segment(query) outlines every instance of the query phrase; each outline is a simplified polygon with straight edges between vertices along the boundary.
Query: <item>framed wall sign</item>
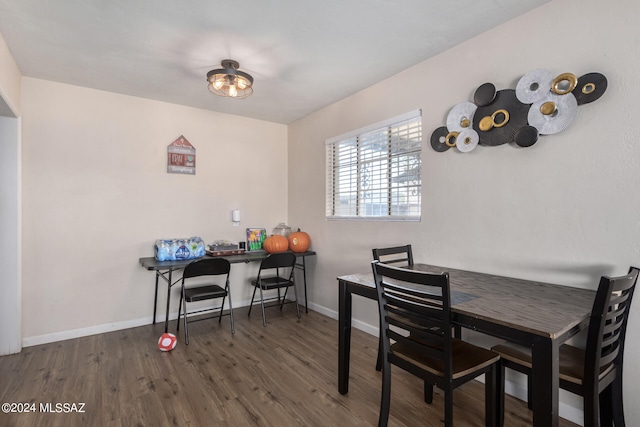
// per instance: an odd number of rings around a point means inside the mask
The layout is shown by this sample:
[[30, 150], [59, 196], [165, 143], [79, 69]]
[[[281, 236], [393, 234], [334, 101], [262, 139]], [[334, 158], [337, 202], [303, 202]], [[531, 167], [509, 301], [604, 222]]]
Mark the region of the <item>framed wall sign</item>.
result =
[[167, 172], [169, 173], [188, 174], [195, 175], [196, 157], [196, 150], [182, 134], [178, 138], [167, 147], [168, 160], [167, 167]]

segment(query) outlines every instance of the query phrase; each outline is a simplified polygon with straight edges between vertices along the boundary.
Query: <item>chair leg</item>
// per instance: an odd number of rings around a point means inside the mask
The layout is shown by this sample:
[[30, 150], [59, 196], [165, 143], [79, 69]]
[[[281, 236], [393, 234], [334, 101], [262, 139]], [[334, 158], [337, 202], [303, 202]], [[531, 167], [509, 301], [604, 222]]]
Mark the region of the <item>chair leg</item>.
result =
[[180, 299], [179, 308], [179, 310], [177, 320], [177, 326], [176, 330], [179, 331], [181, 317], [181, 313], [183, 298], [183, 294], [181, 289]]
[[263, 290], [261, 284], [259, 287], [260, 293], [261, 307], [263, 322], [263, 326], [266, 327], [267, 325], [266, 321], [266, 317], [264, 303]]
[[255, 289], [254, 290], [250, 304], [248, 313], [248, 317], [250, 316], [255, 296], [257, 290], [257, 286], [253, 288]]
[[232, 334], [235, 334], [235, 327], [233, 313], [232, 302], [230, 292], [228, 295], [229, 312], [230, 317], [231, 327]]
[[224, 304], [226, 297], [226, 296], [222, 298], [222, 301], [220, 309], [219, 319], [219, 323], [221, 323], [222, 316], [223, 314]]
[[612, 390], [613, 385], [608, 385], [599, 395], [599, 409], [600, 427], [613, 427], [613, 423]]
[[[300, 318], [300, 312], [298, 300], [297, 291], [296, 286], [294, 281], [293, 289], [294, 291], [295, 303], [296, 305], [297, 317]], [[286, 295], [286, 292], [285, 293]]]
[[383, 352], [382, 331], [382, 326], [380, 320], [379, 322], [379, 332], [378, 347], [378, 351], [376, 363], [376, 371], [381, 371], [382, 369], [383, 360], [382, 356]]
[[445, 390], [444, 405], [444, 409], [445, 427], [453, 427], [453, 389]]
[[622, 372], [619, 366], [618, 368], [616, 376], [613, 382], [610, 386], [611, 390], [611, 407], [612, 415], [615, 427], [625, 427], [624, 409], [623, 402], [623, 395]]
[[189, 344], [188, 335], [188, 328], [187, 313], [186, 302], [186, 298], [182, 298], [183, 306], [183, 317], [184, 321], [185, 337], [185, 344], [187, 345]]
[[595, 390], [589, 391], [588, 395], [583, 396], [584, 400], [584, 427], [598, 427], [599, 419], [599, 398], [597, 389]]
[[382, 370], [382, 385], [381, 400], [378, 427], [387, 427], [390, 410], [391, 386], [391, 364], [387, 362]]
[[430, 404], [432, 403], [433, 399], [433, 385], [425, 381], [424, 384], [424, 399], [425, 403]]

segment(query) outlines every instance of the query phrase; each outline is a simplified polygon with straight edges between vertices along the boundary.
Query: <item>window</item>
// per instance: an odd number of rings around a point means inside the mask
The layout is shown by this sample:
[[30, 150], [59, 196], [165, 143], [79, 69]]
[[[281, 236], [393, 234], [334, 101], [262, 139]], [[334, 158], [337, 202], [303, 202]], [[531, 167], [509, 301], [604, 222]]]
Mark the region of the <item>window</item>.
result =
[[421, 112], [418, 110], [327, 140], [326, 145], [327, 166], [326, 175], [327, 192], [326, 197], [326, 218], [331, 219], [404, 220], [420, 221], [421, 210]]

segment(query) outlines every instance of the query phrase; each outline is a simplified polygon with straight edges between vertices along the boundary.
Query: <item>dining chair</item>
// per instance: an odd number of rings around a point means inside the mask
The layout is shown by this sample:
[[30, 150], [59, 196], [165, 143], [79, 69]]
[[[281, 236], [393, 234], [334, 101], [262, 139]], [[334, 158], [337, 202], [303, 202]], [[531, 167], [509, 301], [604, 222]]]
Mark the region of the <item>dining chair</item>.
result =
[[[391, 390], [391, 365], [395, 365], [444, 391], [444, 415], [446, 427], [453, 426], [453, 389], [485, 373], [485, 425], [494, 427], [502, 417], [498, 412], [499, 397], [502, 393], [499, 364], [500, 356], [495, 352], [476, 346], [453, 337], [452, 331], [450, 290], [448, 273], [436, 274], [392, 266], [373, 261], [372, 266], [378, 297], [378, 304], [382, 326], [381, 331], [383, 347], [382, 390], [379, 426], [387, 426], [390, 412]], [[434, 334], [434, 324], [438, 329]]]
[[[632, 299], [639, 272], [638, 268], [631, 267], [627, 275], [612, 278], [605, 276], [601, 277], [594, 302], [588, 327], [586, 347], [582, 349], [566, 344], [562, 345], [559, 350], [559, 384], [561, 388], [582, 397], [584, 401], [584, 427], [609, 426], [625, 427], [623, 401], [622, 374], [625, 336]], [[505, 366], [528, 375], [530, 388], [532, 360], [530, 348], [509, 342], [495, 345], [492, 349], [501, 355], [501, 370], [503, 379]], [[503, 395], [500, 401], [501, 408], [505, 404]], [[529, 391], [529, 406], [531, 407], [531, 395]]]
[[[184, 268], [181, 284], [181, 296], [178, 315], [177, 329], [179, 331], [181, 315], [184, 324], [185, 336], [185, 344], [189, 345], [188, 328], [188, 323], [214, 318], [212, 316], [188, 320], [188, 316], [200, 313], [212, 313], [219, 312], [218, 316], [219, 324], [223, 315], [230, 315], [231, 331], [234, 335], [235, 330], [229, 280], [230, 264], [228, 260], [221, 258], [205, 258], [193, 261]], [[220, 299], [222, 300], [219, 306], [195, 309], [190, 312], [187, 311], [187, 303], [192, 303], [205, 300]], [[224, 288], [216, 283], [214, 278], [208, 277], [208, 280], [205, 284], [198, 280], [198, 284], [192, 285], [187, 283], [195, 282], [195, 279], [203, 276], [224, 276]], [[229, 309], [227, 313], [223, 313], [224, 309], [224, 303], [227, 298]]]
[[[293, 288], [297, 313], [297, 317], [300, 318], [300, 313], [294, 273], [296, 257], [292, 252], [284, 252], [280, 253], [272, 253], [262, 260], [259, 270], [257, 278], [251, 281], [252, 286], [254, 286], [253, 294], [249, 308], [248, 316], [250, 316], [257, 289], [260, 291], [260, 299], [262, 314], [263, 324], [266, 328], [265, 302], [274, 300], [278, 300], [281, 311], [282, 310], [287, 294], [289, 287]], [[277, 296], [265, 298], [264, 291], [277, 290]], [[281, 295], [281, 288], [285, 288], [284, 295]]]
[[414, 264], [413, 258], [412, 247], [409, 243], [406, 245], [372, 249], [373, 259], [389, 265], [390, 264], [401, 266], [405, 265], [410, 266]]
[[[405, 245], [372, 249], [373, 259], [388, 265], [404, 266], [411, 267], [414, 263], [412, 248], [411, 244], [407, 244]], [[433, 395], [433, 384], [424, 383], [424, 399], [426, 403], [432, 403]], [[382, 369], [382, 346], [380, 343], [376, 365], [376, 370], [379, 371]], [[456, 338], [461, 338], [461, 330], [460, 326], [456, 325], [454, 327], [454, 333]]]
[[[373, 259], [388, 265], [412, 266], [414, 263], [411, 243], [406, 245], [378, 248], [372, 249]], [[432, 403], [433, 395], [433, 385], [425, 382], [424, 387], [424, 399], [426, 403]], [[376, 368], [377, 371], [381, 371], [383, 362], [382, 353], [382, 334], [380, 334], [379, 341], [379, 348], [377, 357]]]

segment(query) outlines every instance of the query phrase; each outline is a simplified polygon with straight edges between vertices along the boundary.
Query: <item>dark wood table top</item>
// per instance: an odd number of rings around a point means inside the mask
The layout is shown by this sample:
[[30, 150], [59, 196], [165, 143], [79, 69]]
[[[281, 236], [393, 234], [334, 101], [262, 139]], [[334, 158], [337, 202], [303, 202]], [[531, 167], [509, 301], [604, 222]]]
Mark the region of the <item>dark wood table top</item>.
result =
[[[556, 339], [588, 321], [595, 296], [596, 291], [534, 281], [422, 264], [414, 264], [413, 269], [435, 273], [449, 272], [451, 294], [457, 292], [472, 295], [478, 298], [463, 298], [461, 302], [456, 302], [452, 295], [453, 304], [452, 312], [512, 328], [531, 334]], [[362, 286], [375, 287], [372, 272], [341, 276], [337, 279]]]

